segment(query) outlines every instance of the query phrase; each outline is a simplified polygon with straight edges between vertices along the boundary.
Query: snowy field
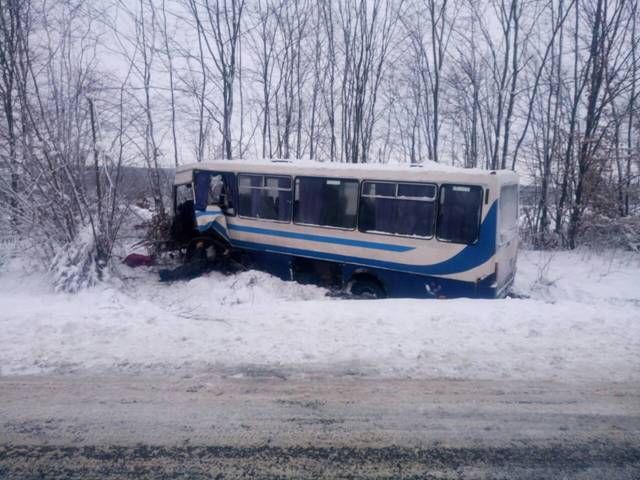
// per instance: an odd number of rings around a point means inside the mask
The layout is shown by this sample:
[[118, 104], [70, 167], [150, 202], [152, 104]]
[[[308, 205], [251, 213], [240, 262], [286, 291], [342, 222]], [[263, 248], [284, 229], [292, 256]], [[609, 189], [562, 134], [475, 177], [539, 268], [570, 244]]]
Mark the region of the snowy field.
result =
[[492, 379], [539, 379], [575, 382], [640, 380], [640, 255], [620, 252], [522, 252], [513, 298], [501, 300], [351, 300], [327, 298], [322, 288], [281, 281], [262, 272], [247, 272], [231, 276], [214, 273], [194, 280], [167, 285], [158, 283], [155, 271], [122, 267], [122, 278], [114, 278], [95, 288], [74, 295], [53, 293], [46, 272], [29, 272], [28, 262], [13, 260], [0, 267], [0, 375], [102, 371], [152, 372], [159, 371], [181, 372], [214, 367], [240, 371], [247, 366], [300, 372], [326, 370], [340, 374], [371, 374], [387, 376]]

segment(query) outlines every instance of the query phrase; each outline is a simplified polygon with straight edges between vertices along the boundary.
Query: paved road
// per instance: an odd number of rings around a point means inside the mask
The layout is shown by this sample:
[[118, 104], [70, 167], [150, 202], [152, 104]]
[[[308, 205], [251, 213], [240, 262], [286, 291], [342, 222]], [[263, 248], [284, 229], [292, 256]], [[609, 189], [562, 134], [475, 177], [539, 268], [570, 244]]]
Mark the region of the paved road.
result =
[[605, 478], [640, 479], [640, 384], [565, 385], [547, 382], [460, 381], [441, 379], [388, 379], [248, 368], [177, 376], [150, 375], [0, 377], [0, 479], [253, 478], [558, 478], [595, 479]]

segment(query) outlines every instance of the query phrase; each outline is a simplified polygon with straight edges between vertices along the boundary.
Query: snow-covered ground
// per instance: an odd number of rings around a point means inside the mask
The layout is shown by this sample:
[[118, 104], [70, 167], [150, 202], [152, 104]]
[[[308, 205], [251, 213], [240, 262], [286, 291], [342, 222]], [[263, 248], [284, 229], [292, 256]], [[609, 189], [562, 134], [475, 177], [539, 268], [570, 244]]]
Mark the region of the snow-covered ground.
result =
[[45, 272], [28, 273], [28, 262], [13, 260], [0, 267], [0, 375], [53, 372], [190, 370], [213, 367], [232, 368], [251, 366], [302, 371], [319, 369], [351, 374], [366, 373], [395, 376], [495, 379], [542, 379], [574, 382], [640, 380], [640, 255], [620, 252], [522, 252], [514, 291], [519, 297], [500, 300], [346, 300], [326, 297], [323, 289], [279, 280], [264, 273], [252, 271], [230, 276], [215, 273], [187, 282], [160, 285], [153, 270], [123, 268], [124, 279], [112, 279], [99, 286], [74, 295], [53, 293]]

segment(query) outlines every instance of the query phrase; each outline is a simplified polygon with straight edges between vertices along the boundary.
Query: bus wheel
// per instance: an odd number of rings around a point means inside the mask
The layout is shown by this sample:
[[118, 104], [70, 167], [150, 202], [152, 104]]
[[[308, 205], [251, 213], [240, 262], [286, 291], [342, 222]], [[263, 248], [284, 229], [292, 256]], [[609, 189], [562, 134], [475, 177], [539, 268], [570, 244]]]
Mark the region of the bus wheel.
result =
[[358, 277], [351, 281], [350, 292], [354, 296], [366, 299], [376, 299], [385, 298], [386, 296], [384, 289], [378, 281], [370, 277]]

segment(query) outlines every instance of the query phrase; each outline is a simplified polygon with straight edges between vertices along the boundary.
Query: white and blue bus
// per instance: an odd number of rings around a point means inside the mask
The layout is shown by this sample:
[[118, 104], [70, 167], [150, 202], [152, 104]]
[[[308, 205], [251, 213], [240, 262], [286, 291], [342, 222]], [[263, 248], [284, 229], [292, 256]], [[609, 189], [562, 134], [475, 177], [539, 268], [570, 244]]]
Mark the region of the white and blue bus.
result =
[[236, 160], [206, 162], [179, 167], [174, 184], [175, 238], [194, 243], [208, 239], [219, 249], [236, 252], [253, 265], [288, 279], [314, 278], [322, 283], [340, 286], [359, 296], [436, 298], [469, 297], [495, 298], [505, 296], [515, 276], [518, 241], [518, 177], [514, 172], [461, 169], [430, 164], [425, 166], [386, 165]]

